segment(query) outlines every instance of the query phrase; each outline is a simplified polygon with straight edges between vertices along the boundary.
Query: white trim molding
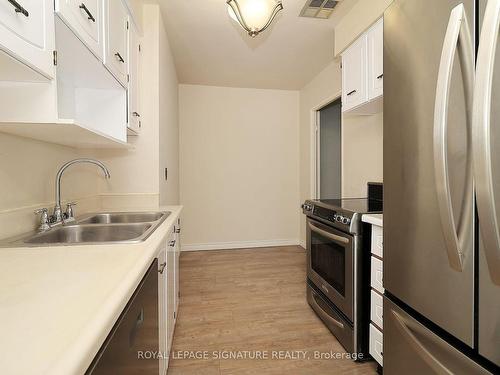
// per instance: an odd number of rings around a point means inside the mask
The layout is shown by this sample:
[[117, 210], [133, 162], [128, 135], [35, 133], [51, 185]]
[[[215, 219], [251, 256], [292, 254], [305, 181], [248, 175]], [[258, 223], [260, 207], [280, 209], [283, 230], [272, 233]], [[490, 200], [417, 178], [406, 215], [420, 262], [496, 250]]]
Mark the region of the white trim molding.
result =
[[300, 245], [300, 241], [297, 239], [291, 240], [285, 239], [280, 240], [271, 240], [249, 241], [227, 242], [210, 243], [200, 244], [183, 244], [181, 250], [184, 251], [194, 251], [217, 250], [235, 249], [256, 248], [270, 247], [289, 246], [295, 246]]
[[304, 240], [300, 240], [300, 241], [299, 245], [304, 249], [306, 249], [306, 241]]

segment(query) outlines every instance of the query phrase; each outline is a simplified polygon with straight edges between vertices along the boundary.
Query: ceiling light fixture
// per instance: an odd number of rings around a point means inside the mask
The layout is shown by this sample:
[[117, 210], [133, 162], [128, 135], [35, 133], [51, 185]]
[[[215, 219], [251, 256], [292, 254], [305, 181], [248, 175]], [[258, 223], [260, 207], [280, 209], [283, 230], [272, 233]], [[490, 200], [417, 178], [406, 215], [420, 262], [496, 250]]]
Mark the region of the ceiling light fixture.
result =
[[227, 0], [228, 10], [230, 17], [238, 22], [243, 29], [246, 30], [251, 37], [255, 37], [260, 33], [269, 27], [275, 18], [279, 11], [283, 10], [282, 0]]

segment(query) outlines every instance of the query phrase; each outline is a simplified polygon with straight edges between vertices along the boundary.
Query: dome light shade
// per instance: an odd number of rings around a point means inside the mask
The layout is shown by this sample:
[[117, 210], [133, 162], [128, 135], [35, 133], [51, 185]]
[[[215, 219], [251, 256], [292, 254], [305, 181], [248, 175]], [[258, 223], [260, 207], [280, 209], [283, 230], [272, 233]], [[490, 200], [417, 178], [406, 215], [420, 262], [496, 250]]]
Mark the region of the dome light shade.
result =
[[250, 36], [254, 37], [269, 27], [279, 11], [283, 10], [283, 6], [281, 0], [227, 0], [228, 10], [230, 17], [239, 23], [242, 28], [247, 31]]

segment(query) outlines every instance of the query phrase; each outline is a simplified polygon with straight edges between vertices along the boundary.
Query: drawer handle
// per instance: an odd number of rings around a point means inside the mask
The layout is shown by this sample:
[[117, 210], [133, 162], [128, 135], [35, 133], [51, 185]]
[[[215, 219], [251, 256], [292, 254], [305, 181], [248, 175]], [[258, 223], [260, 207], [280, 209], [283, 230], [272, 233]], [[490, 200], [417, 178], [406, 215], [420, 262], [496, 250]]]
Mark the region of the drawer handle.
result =
[[318, 302], [318, 298], [319, 298], [313, 291], [313, 296], [312, 294], [313, 299], [312, 300], [317, 308], [318, 308], [322, 316], [335, 325], [342, 329], [344, 329], [344, 324], [338, 320], [334, 318], [323, 309]]
[[351, 96], [353, 94], [357, 92], [357, 90], [353, 90], [347, 94], [347, 96]]
[[117, 52], [116, 54], [115, 52], [115, 55], [120, 62], [124, 63], [125, 61], [121, 55], [121, 54]]
[[92, 14], [89, 10], [84, 3], [80, 3], [82, 4], [78, 7], [81, 9], [87, 14], [88, 18], [88, 20], [90, 20], [95, 23], [96, 21], [96, 20]]
[[22, 6], [16, 1], [14, 0], [8, 0], [10, 4], [14, 6], [15, 7], [15, 11], [16, 13], [20, 13], [27, 17], [29, 17], [29, 12]]
[[167, 263], [165, 262], [161, 264], [160, 267], [159, 271], [157, 271], [161, 274], [163, 274], [164, 271]]
[[378, 80], [382, 79], [384, 75], [382, 74], [378, 76], [377, 79]]

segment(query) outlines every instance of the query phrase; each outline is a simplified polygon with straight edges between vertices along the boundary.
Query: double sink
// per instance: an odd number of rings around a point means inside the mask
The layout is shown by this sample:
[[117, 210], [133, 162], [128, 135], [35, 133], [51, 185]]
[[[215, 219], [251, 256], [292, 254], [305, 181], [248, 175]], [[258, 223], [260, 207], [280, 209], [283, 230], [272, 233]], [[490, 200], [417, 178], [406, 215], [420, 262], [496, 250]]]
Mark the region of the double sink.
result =
[[29, 246], [33, 247], [42, 246], [71, 245], [83, 244], [87, 245], [94, 244], [123, 243], [137, 243], [145, 241], [163, 222], [170, 214], [170, 212], [120, 212], [116, 213], [103, 213], [89, 214], [74, 222], [69, 224], [58, 226], [47, 231], [33, 234], [26, 235], [2, 245], [12, 247]]

